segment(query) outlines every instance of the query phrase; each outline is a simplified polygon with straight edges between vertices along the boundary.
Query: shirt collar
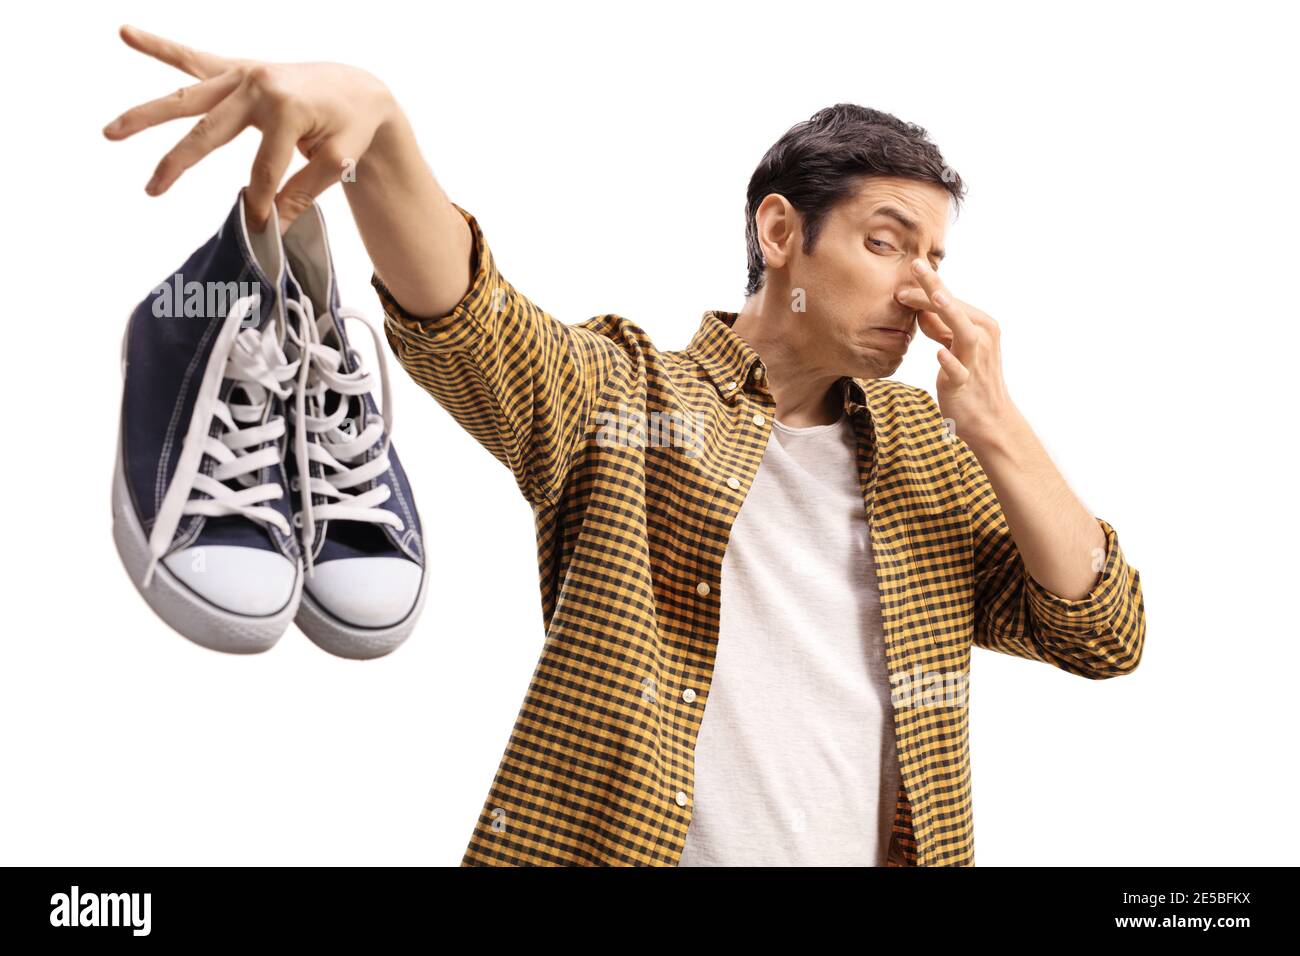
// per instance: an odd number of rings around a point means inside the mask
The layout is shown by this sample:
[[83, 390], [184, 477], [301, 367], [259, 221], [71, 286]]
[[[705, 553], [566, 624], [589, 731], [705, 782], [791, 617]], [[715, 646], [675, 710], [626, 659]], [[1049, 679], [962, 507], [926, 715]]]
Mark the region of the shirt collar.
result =
[[[699, 362], [721, 394], [727, 396], [745, 388], [764, 388], [766, 383], [760, 384], [754, 377], [754, 369], [760, 369], [759, 376], [761, 380], [766, 370], [760, 357], [748, 342], [733, 329], [733, 324], [739, 313], [720, 310], [709, 310], [704, 313], [699, 327], [691, 339], [687, 352]], [[844, 376], [839, 380], [845, 411], [851, 415], [860, 409], [869, 407], [867, 380]]]

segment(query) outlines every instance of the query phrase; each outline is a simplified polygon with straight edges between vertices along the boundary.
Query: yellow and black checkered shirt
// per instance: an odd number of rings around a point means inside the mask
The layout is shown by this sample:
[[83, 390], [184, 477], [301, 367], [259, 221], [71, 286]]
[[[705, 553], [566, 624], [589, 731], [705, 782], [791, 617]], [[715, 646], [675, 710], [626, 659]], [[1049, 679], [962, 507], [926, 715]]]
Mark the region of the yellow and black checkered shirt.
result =
[[[472, 285], [448, 315], [422, 320], [403, 310], [376, 275], [389, 344], [408, 373], [511, 472], [534, 509], [545, 637], [540, 659], [461, 865], [677, 865], [692, 814], [694, 745], [709, 696], [719, 632], [720, 574], [730, 529], [764, 456], [776, 407], [759, 356], [731, 327], [737, 313], [707, 310], [687, 349], [661, 352], [637, 324], [611, 313], [570, 326], [539, 308], [502, 277], [475, 217], [457, 204], [473, 234]], [[857, 435], [857, 460], [877, 576], [901, 778], [886, 865], [974, 865], [966, 682], [972, 645], [1044, 662], [1094, 680], [1125, 674], [1138, 665], [1146, 632], [1139, 574], [1123, 557], [1114, 528], [1098, 517], [1107, 539], [1096, 585], [1085, 598], [1066, 601], [1028, 576], [994, 493], [973, 452], [948, 427], [928, 392], [893, 380], [845, 378], [842, 397]]]

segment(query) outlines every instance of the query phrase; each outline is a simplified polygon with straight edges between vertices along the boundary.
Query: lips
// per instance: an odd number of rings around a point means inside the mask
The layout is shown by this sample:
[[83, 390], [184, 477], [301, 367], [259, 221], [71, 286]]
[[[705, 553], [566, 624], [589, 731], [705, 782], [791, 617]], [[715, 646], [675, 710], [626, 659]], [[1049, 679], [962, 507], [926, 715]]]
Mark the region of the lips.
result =
[[912, 337], [910, 332], [905, 330], [888, 327], [872, 327], [877, 330], [885, 332], [889, 332], [903, 337], [906, 343], [910, 343]]

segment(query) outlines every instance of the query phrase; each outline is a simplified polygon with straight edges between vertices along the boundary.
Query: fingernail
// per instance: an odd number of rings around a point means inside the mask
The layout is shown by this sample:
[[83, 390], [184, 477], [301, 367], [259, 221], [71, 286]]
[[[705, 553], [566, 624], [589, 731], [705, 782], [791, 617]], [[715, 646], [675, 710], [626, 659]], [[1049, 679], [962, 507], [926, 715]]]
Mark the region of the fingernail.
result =
[[117, 134], [121, 129], [123, 125], [121, 118], [117, 118], [105, 126], [103, 130], [104, 135], [109, 136]]
[[937, 305], [946, 305], [948, 302], [948, 297], [943, 291], [937, 291], [933, 297]]
[[927, 265], [923, 259], [918, 258], [913, 260], [912, 265], [913, 270], [918, 273], [925, 273]]

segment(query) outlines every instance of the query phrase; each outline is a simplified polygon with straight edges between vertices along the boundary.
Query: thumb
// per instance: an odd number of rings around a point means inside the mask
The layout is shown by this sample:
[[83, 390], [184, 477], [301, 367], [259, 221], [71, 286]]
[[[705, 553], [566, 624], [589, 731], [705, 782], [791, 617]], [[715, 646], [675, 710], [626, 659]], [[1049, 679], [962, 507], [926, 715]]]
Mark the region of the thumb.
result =
[[298, 217], [311, 208], [317, 198], [333, 184], [342, 180], [351, 168], [350, 161], [327, 148], [322, 148], [317, 155], [287, 181], [275, 198], [276, 207], [283, 233]]

